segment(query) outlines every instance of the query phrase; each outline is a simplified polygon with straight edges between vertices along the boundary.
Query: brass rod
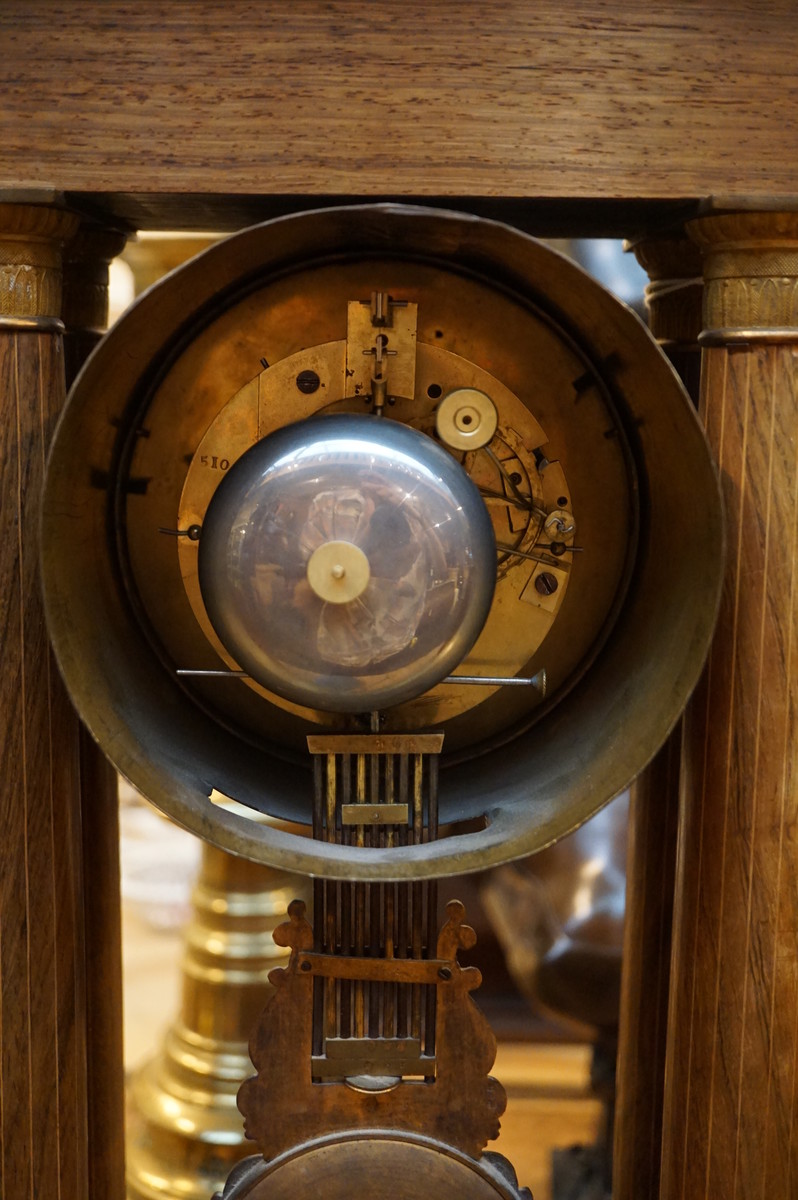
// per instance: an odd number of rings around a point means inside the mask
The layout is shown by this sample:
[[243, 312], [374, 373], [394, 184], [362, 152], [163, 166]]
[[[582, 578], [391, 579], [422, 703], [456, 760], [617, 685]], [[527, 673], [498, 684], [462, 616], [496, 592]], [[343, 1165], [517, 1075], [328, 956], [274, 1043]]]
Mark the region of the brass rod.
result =
[[[396, 993], [395, 1018], [396, 1036], [407, 1036], [409, 1028], [408, 1017], [408, 987], [397, 984]], [[406, 887], [400, 884], [396, 888], [396, 910], [398, 931], [401, 931], [402, 917], [407, 908]]]
[[[314, 757], [313, 769], [314, 773], [313, 828], [314, 837], [322, 841], [324, 835], [323, 824], [325, 780], [324, 775], [324, 761], [319, 757]], [[326, 985], [323, 979], [315, 979], [313, 985], [312, 1042], [314, 1054], [321, 1054], [323, 1050], [324, 994]], [[324, 881], [316, 879], [313, 883], [313, 905], [314, 915], [313, 924], [314, 950], [321, 952], [323, 943]]]
[[[335, 881], [335, 927], [336, 953], [342, 954], [341, 937], [343, 897], [346, 885], [343, 881]], [[343, 982], [337, 981], [335, 987], [335, 1005], [334, 1022], [335, 1036], [341, 1036], [342, 1004]]]
[[[324, 979], [315, 979], [313, 986], [313, 1043], [314, 1053], [318, 1054], [322, 1053], [323, 1047], [324, 996], [325, 984]], [[313, 886], [314, 922], [314, 949], [321, 953], [323, 898], [324, 885], [322, 880], [315, 880]]]
[[[393, 959], [396, 934], [396, 885], [390, 882], [385, 887], [386, 939], [386, 959]], [[386, 991], [384, 1025], [384, 1036], [389, 1037], [396, 1036], [397, 987], [396, 983], [391, 983]], [[388, 832], [386, 842], [390, 845], [392, 841], [392, 834]]]
[[379, 768], [380, 764], [378, 755], [368, 755], [369, 769], [369, 796], [368, 801], [371, 806], [379, 806], [381, 802], [379, 779]]
[[390, 805], [394, 805], [394, 785], [395, 755], [389, 754], [383, 758], [384, 770], [384, 803]]
[[[369, 951], [371, 956], [377, 958], [381, 957], [382, 944], [381, 927], [383, 916], [380, 903], [380, 888], [378, 883], [368, 884], [369, 890]], [[368, 986], [369, 998], [369, 1028], [371, 1036], [378, 1037], [380, 1032], [381, 985], [371, 981]], [[369, 759], [370, 802], [374, 804], [379, 803], [379, 759], [372, 755]], [[372, 826], [368, 832], [368, 845], [375, 848], [379, 835], [379, 827]]]
[[[411, 902], [410, 884], [397, 884], [397, 949], [399, 958], [409, 957], [409, 909]], [[403, 1037], [408, 1035], [408, 1027], [409, 1015], [408, 1010], [409, 994], [407, 986], [398, 986], [396, 1021], [397, 1036]], [[408, 759], [406, 754], [400, 754], [398, 768], [399, 801], [406, 804], [408, 800]], [[408, 844], [410, 832], [408, 826], [400, 826], [397, 832], [400, 845], [404, 846]]]
[[[389, 881], [384, 887], [384, 957], [389, 960], [395, 957], [396, 929], [396, 885]], [[383, 1011], [383, 1037], [393, 1037], [396, 1033], [396, 1013], [397, 987], [396, 983], [388, 983], [385, 988]], [[386, 803], [393, 803], [395, 756], [389, 755], [384, 758], [384, 786]], [[394, 830], [389, 827], [381, 831], [380, 844], [392, 849], [394, 843]]]
[[326, 779], [326, 841], [335, 843], [336, 837], [336, 756], [329, 753], [326, 757], [327, 774]]
[[[429, 840], [436, 841], [438, 834], [438, 774], [439, 760], [435, 755], [427, 757], [428, 791], [428, 824], [427, 835]], [[437, 880], [428, 882], [427, 901], [427, 954], [430, 958], [437, 953], [438, 909], [438, 889]], [[434, 1056], [435, 1050], [437, 995], [437, 988], [428, 988], [425, 1034], [425, 1053], [429, 1056]]]
[[[411, 955], [413, 959], [421, 959], [423, 931], [422, 921], [423, 887], [419, 881], [411, 884], [411, 936], [412, 940]], [[422, 841], [420, 756], [416, 753], [413, 757], [412, 785], [413, 793], [413, 815], [412, 832], [410, 836], [410, 844], [418, 844]], [[421, 998], [420, 985], [414, 983], [411, 994], [411, 1037], [421, 1038]]]
[[428, 820], [429, 832], [429, 841], [435, 841], [438, 837], [438, 770], [439, 764], [437, 756], [431, 756], [428, 760], [429, 816]]
[[[428, 881], [427, 888], [427, 955], [430, 959], [437, 954], [437, 910], [438, 890], [437, 881]], [[425, 1042], [425, 1054], [431, 1057], [435, 1054], [437, 987], [426, 987]]]
[[424, 840], [422, 836], [423, 822], [423, 795], [422, 790], [423, 768], [423, 755], [415, 754], [413, 758], [413, 818], [414, 840], [415, 844], [419, 844]]
[[[335, 881], [327, 881], [325, 888], [325, 952], [329, 955], [334, 955], [336, 951], [336, 922], [335, 899]], [[335, 1037], [337, 1033], [336, 1024], [336, 984], [333, 979], [326, 982], [325, 993], [325, 1038]]]
[[[365, 883], [355, 883], [354, 888], [355, 894], [354, 915], [355, 937], [355, 954], [358, 958], [363, 956], [366, 895], [365, 896], [366, 887]], [[365, 1032], [364, 1013], [364, 985], [362, 980], [355, 980], [354, 987], [354, 1037], [363, 1037]]]
[[[336, 843], [336, 823], [337, 756], [329, 752], [326, 756], [326, 784], [325, 841]], [[336, 889], [334, 881], [328, 881], [325, 886], [324, 932], [325, 952], [331, 955], [336, 954], [337, 932], [337, 921]], [[338, 986], [332, 979], [325, 983], [324, 1007], [325, 1039], [334, 1037], [338, 1034], [337, 1021], [337, 996]]]
[[323, 762], [320, 757], [314, 756], [313, 762], [314, 782], [313, 815], [313, 837], [317, 840], [323, 840], [323, 797], [324, 793]]
[[[354, 947], [353, 935], [354, 929], [354, 889], [352, 884], [346, 882], [343, 886], [342, 899], [342, 954], [352, 954]], [[351, 1037], [353, 1033], [354, 985], [352, 981], [341, 981], [341, 1022], [342, 1036]], [[350, 804], [352, 797], [352, 775], [353, 771], [352, 756], [348, 751], [341, 754], [342, 774], [342, 806]], [[342, 829], [342, 839], [348, 846], [353, 844], [352, 829]]]
[[[366, 759], [365, 754], [358, 753], [356, 757], [356, 803], [363, 804], [366, 802]], [[365, 845], [363, 825], [356, 827], [356, 845], [361, 848]]]

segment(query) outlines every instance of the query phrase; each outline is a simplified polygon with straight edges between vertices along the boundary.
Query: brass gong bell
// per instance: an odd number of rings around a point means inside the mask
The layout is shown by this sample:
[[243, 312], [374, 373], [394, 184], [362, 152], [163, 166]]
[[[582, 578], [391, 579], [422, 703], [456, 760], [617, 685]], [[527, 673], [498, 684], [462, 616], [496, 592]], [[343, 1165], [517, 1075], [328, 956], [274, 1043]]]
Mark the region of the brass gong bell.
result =
[[334, 712], [373, 712], [400, 704], [439, 683], [467, 656], [487, 620], [497, 574], [493, 527], [479, 492], [453, 457], [428, 436], [398, 422], [348, 413], [289, 425], [260, 440], [229, 469], [205, 512], [198, 548], [198, 571], [202, 601], [220, 640], [250, 677], [283, 698]]

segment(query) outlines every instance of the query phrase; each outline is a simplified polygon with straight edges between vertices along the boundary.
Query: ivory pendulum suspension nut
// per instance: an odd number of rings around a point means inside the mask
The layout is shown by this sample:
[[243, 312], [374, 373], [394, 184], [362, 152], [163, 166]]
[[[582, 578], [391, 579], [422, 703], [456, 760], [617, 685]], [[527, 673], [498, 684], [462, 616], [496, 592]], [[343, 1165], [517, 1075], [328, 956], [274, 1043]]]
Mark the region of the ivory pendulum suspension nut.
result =
[[341, 540], [334, 540], [321, 544], [311, 555], [307, 564], [307, 579], [313, 592], [321, 599], [327, 602], [339, 604], [350, 602], [360, 596], [367, 587], [370, 577], [370, 568], [368, 559], [364, 552], [353, 543]]

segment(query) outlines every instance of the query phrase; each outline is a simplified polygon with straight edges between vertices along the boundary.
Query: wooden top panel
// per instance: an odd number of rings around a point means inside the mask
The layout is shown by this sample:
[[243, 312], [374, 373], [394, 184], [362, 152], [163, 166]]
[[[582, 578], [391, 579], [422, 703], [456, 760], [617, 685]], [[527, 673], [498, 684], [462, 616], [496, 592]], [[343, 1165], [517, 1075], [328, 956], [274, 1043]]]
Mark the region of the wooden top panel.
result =
[[387, 0], [379, 6], [356, 0], [297, 0], [292, 4], [253, 0], [154, 2], [7, 0], [0, 7], [2, 142], [1, 188], [53, 188], [68, 192], [236, 194], [618, 198], [730, 196], [765, 197], [798, 195], [798, 37], [793, 0], [732, 0], [722, 7], [677, 0], [642, 7], [637, 0], [461, 0], [459, 4]]

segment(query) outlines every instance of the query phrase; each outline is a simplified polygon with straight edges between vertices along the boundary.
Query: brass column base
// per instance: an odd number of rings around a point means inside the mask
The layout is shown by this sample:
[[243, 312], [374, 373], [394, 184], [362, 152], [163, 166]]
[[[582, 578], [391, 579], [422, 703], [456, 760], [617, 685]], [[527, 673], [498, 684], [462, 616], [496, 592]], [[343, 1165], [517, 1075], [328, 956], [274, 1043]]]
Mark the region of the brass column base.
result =
[[245, 1140], [242, 1117], [236, 1106], [237, 1089], [252, 1070], [246, 1041], [271, 990], [267, 973], [287, 961], [286, 951], [273, 943], [272, 930], [285, 919], [288, 903], [307, 888], [306, 882], [205, 845], [199, 880], [193, 894], [193, 914], [186, 933], [181, 1014], [167, 1033], [162, 1050], [135, 1073], [128, 1086], [127, 1158], [127, 1193], [131, 1200], [206, 1200], [222, 1187], [233, 1165], [252, 1151], [252, 1143]]
[[146, 1063], [131, 1080], [128, 1093], [127, 1136], [127, 1195], [136, 1200], [162, 1200], [180, 1197], [189, 1200], [207, 1200], [220, 1187], [233, 1165], [250, 1150], [244, 1137], [242, 1120], [235, 1103], [237, 1088], [251, 1070], [245, 1043], [222, 1042], [201, 1038], [179, 1024], [169, 1030], [161, 1053]]

